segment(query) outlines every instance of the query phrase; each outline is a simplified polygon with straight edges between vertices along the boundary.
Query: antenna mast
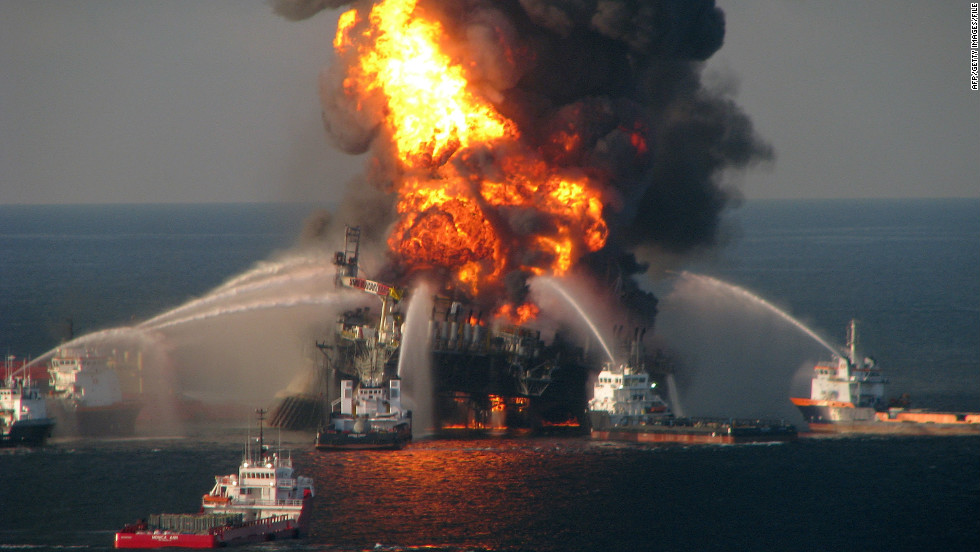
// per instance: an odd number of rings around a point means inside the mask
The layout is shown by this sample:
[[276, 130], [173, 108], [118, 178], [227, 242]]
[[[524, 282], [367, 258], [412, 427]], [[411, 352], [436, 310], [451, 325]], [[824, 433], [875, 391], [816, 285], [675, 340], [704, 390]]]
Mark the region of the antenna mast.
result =
[[260, 408], [256, 410], [258, 419], [259, 431], [259, 452], [260, 458], [264, 457], [265, 453], [264, 441], [263, 436], [263, 426], [264, 416], [267, 410]]

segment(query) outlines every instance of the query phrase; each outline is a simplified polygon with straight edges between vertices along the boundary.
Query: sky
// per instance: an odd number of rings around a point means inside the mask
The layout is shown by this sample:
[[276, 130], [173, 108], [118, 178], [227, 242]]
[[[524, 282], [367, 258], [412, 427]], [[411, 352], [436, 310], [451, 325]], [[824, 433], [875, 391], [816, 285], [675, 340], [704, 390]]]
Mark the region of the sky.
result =
[[[0, 0], [0, 204], [333, 201], [363, 167], [364, 159], [339, 152], [329, 144], [321, 122], [317, 85], [319, 71], [330, 63], [337, 12], [328, 10], [300, 23], [283, 20], [262, 0], [173, 0], [164, 2]], [[762, 0], [747, 2], [717, 1], [726, 14], [726, 44], [704, 65], [705, 83], [728, 88], [776, 153], [773, 161], [729, 178], [747, 199], [779, 198], [980, 197], [980, 92], [970, 90], [969, 2]]]

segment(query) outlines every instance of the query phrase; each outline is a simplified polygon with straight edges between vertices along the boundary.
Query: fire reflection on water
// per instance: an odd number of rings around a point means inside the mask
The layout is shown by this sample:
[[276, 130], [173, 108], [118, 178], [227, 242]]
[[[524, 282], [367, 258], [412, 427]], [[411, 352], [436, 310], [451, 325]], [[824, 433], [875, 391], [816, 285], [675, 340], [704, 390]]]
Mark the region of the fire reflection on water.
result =
[[474, 440], [416, 442], [404, 450], [378, 454], [344, 453], [317, 456], [312, 459], [320, 481], [329, 481], [331, 505], [318, 509], [313, 525], [320, 534], [312, 537], [330, 542], [367, 543], [412, 543], [416, 546], [464, 546], [489, 549], [520, 545], [537, 508], [555, 499], [543, 490], [555, 487], [543, 457], [533, 452], [539, 447], [556, 447], [556, 441], [535, 441], [535, 447], [529, 447], [526, 440]]

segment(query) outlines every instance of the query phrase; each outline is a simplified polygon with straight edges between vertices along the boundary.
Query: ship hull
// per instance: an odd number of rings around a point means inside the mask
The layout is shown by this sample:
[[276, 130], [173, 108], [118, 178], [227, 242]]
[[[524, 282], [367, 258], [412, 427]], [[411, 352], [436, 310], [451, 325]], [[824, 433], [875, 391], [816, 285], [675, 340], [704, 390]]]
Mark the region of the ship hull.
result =
[[631, 442], [636, 443], [676, 443], [699, 444], [729, 444], [752, 443], [783, 442], [796, 440], [797, 436], [795, 432], [776, 435], [735, 435], [722, 432], [667, 432], [655, 430], [637, 430], [626, 428], [607, 430], [591, 430], [591, 436], [593, 440]]
[[608, 414], [604, 412], [591, 412], [592, 427], [591, 432], [591, 439], [640, 443], [667, 443], [724, 444], [778, 442], [793, 441], [798, 435], [795, 426], [777, 422], [728, 420], [707, 418], [663, 418], [636, 424], [622, 425], [610, 423]]
[[204, 534], [168, 532], [142, 530], [122, 531], [115, 534], [115, 548], [120, 549], [196, 548], [200, 549], [217, 548], [250, 543], [301, 537], [303, 530], [295, 519], [285, 519], [281, 517], [263, 519], [241, 526], [230, 526], [219, 528]]
[[860, 408], [845, 404], [799, 398], [793, 398], [792, 401], [804, 416], [811, 433], [849, 434], [947, 435], [963, 435], [980, 434], [980, 413], [935, 412], [924, 410], [893, 409], [886, 412], [878, 412], [870, 408]]
[[87, 436], [123, 436], [135, 434], [135, 424], [141, 405], [135, 402], [124, 402], [102, 407], [78, 407], [75, 411], [77, 419], [79, 434]]
[[411, 432], [373, 432], [359, 433], [325, 432], [318, 433], [315, 444], [316, 449], [322, 451], [370, 450], [397, 450], [403, 448], [411, 439]]
[[829, 434], [866, 434], [889, 435], [980, 435], [980, 424], [945, 424], [910, 422], [881, 422], [853, 423], [842, 422], [844, 423], [808, 423], [810, 433]]
[[53, 418], [45, 418], [36, 420], [21, 420], [14, 423], [10, 428], [9, 432], [0, 436], [0, 448], [8, 447], [25, 446], [32, 447], [43, 446], [46, 441], [51, 435], [55, 422]]

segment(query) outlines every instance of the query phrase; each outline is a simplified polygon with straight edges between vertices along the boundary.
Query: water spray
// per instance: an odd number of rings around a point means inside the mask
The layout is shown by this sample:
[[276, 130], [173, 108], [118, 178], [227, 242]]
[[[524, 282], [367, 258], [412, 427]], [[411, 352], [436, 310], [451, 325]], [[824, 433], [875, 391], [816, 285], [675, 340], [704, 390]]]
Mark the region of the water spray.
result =
[[686, 271], [682, 271], [679, 276], [686, 279], [698, 281], [726, 291], [751, 302], [764, 307], [802, 331], [829, 351], [835, 355], [840, 355], [840, 349], [831, 345], [814, 331], [784, 311], [767, 301], [745, 289], [709, 276], [696, 274]]
[[260, 261], [251, 269], [226, 281], [214, 289], [211, 293], [219, 293], [259, 280], [266, 279], [284, 274], [290, 274], [296, 266], [310, 265], [316, 268], [321, 268], [333, 270], [333, 259], [329, 258], [297, 255], [274, 261]]
[[432, 309], [432, 292], [427, 284], [421, 283], [412, 290], [406, 314], [399, 353], [398, 366], [398, 376], [403, 379], [405, 396], [413, 402], [413, 437], [424, 436], [435, 428], [433, 388], [429, 333], [429, 314]]
[[325, 267], [315, 267], [311, 268], [305, 268], [298, 274], [276, 274], [259, 281], [243, 282], [231, 287], [222, 286], [204, 297], [190, 301], [182, 305], [140, 323], [137, 327], [157, 327], [178, 316], [207, 306], [227, 300], [237, 300], [244, 296], [278, 288], [283, 288], [307, 281], [312, 281], [318, 278], [333, 278], [332, 272], [327, 275]]
[[546, 284], [561, 295], [578, 313], [595, 335], [609, 359], [610, 363], [615, 363], [615, 358], [595, 325], [583, 309], [554, 278], [546, 277], [537, 277], [534, 281], [540, 281]]
[[218, 317], [256, 311], [283, 308], [291, 308], [301, 306], [324, 306], [334, 304], [338, 297], [338, 293], [332, 292], [319, 295], [306, 295], [283, 299], [274, 299], [258, 301], [229, 307], [221, 307], [197, 314], [178, 319], [145, 326], [150, 329], [159, 330], [194, 322], [199, 322]]

